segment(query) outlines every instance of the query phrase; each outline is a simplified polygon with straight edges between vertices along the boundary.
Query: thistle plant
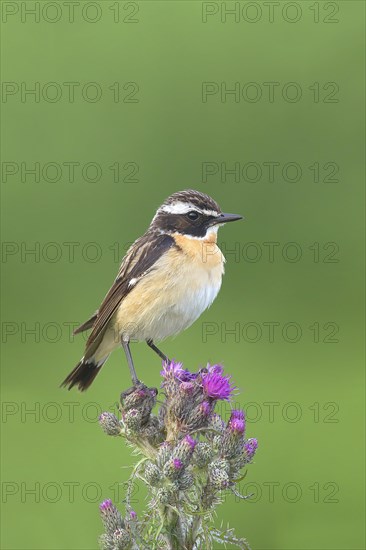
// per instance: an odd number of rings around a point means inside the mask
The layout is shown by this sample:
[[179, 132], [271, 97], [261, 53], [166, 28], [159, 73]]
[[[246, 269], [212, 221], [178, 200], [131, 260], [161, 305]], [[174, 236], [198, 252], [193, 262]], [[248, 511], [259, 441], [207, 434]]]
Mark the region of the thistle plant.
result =
[[[102, 413], [99, 420], [101, 426], [108, 435], [122, 437], [140, 457], [127, 484], [125, 503], [126, 512], [124, 519], [111, 500], [105, 500], [100, 506], [100, 512], [105, 532], [100, 538], [100, 547], [105, 550], [179, 550], [206, 550], [217, 548], [217, 543], [229, 543], [243, 549], [250, 548], [245, 539], [236, 536], [232, 529], [219, 529], [214, 526], [213, 518], [216, 507], [222, 502], [226, 494], [230, 492], [245, 499], [238, 491], [237, 485], [245, 475], [245, 468], [253, 460], [257, 447], [257, 439], [246, 439], [245, 413], [234, 408], [226, 422], [214, 409], [220, 399], [229, 402], [235, 389], [230, 377], [225, 375], [221, 365], [212, 365], [193, 373], [183, 368], [181, 363], [169, 362], [163, 364], [162, 385], [164, 400], [160, 402], [157, 414], [152, 412], [157, 402], [157, 390], [140, 384], [122, 393], [119, 407], [121, 419], [108, 412]], [[148, 500], [146, 512], [140, 519], [130, 504], [132, 489], [137, 478], [147, 486]]]

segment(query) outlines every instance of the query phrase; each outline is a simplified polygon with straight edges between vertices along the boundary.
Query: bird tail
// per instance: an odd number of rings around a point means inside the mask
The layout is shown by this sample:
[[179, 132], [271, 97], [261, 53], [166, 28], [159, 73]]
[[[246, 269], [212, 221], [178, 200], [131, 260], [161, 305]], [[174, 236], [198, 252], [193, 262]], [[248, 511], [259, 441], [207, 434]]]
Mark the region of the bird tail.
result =
[[101, 361], [95, 361], [91, 358], [87, 359], [82, 358], [75, 368], [73, 369], [62, 383], [61, 386], [66, 387], [70, 390], [74, 386], [76, 385], [80, 391], [85, 391], [92, 383], [99, 372], [102, 366], [108, 358], [108, 356]]

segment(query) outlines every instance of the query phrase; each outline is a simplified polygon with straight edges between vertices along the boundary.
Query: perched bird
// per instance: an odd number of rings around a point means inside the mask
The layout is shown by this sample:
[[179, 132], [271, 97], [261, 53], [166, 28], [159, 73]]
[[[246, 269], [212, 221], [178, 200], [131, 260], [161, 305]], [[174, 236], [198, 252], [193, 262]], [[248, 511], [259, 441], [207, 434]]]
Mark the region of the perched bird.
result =
[[74, 331], [74, 335], [92, 329], [86, 344], [85, 354], [62, 384], [70, 389], [76, 385], [82, 391], [89, 387], [112, 351], [122, 344], [134, 384], [138, 383], [129, 345], [130, 341], [145, 341], [164, 360], [168, 359], [153, 343], [177, 334], [191, 325], [215, 299], [220, 289], [225, 260], [216, 243], [218, 229], [222, 224], [241, 219], [240, 215], [222, 213], [218, 204], [206, 194], [193, 190], [185, 190], [173, 194], [159, 207], [146, 233], [134, 242], [123, 259], [116, 279], [96, 313]]

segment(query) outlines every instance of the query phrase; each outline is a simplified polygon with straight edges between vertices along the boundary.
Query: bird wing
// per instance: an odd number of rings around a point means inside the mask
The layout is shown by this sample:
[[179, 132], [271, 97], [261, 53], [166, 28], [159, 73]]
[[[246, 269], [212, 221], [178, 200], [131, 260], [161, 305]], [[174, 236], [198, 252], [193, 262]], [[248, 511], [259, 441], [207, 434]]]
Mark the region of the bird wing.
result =
[[[174, 239], [170, 235], [150, 233], [149, 232], [135, 241], [128, 251], [122, 262], [116, 279], [104, 299], [97, 313], [89, 321], [93, 320], [92, 332], [87, 340], [85, 358], [92, 356], [102, 339], [108, 323], [114, 313], [123, 299], [147, 273], [151, 271], [159, 258], [170, 248], [175, 245]], [[88, 321], [83, 324], [88, 325]]]
[[74, 335], [76, 335], [85, 331], [89, 329], [93, 326], [98, 314], [98, 310], [95, 314], [85, 322], [76, 328], [73, 332]]

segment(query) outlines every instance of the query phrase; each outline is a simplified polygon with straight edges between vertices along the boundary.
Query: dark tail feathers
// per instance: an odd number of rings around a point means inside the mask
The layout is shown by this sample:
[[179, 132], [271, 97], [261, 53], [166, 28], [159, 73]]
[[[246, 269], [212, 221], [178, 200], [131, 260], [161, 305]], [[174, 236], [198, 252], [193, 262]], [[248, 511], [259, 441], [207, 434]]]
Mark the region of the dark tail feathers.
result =
[[69, 390], [76, 385], [80, 391], [85, 391], [92, 383], [105, 361], [96, 364], [92, 360], [88, 360], [91, 362], [85, 362], [83, 358], [71, 372], [62, 383], [61, 386], [68, 387]]

